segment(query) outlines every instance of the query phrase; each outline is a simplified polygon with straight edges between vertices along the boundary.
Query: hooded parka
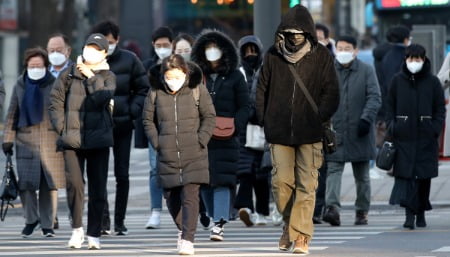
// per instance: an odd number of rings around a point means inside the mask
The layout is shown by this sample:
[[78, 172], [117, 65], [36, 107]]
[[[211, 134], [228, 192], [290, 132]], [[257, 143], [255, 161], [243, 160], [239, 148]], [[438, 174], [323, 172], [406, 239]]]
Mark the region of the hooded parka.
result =
[[405, 63], [403, 64], [402, 71], [393, 77], [387, 100], [387, 113], [386, 120], [388, 128], [388, 139], [392, 139], [396, 150], [396, 154], [393, 171], [395, 177], [406, 179], [423, 179], [436, 177], [438, 174], [438, 137], [442, 129], [443, 123], [445, 119], [445, 105], [444, 94], [438, 78], [430, 73], [430, 61], [426, 58], [422, 70], [413, 75], [407, 68]]
[[[152, 145], [158, 152], [158, 177], [163, 188], [172, 188], [189, 184], [209, 184], [208, 157], [207, 146], [212, 134], [215, 124], [215, 113], [211, 98], [206, 88], [202, 83], [202, 74], [198, 65], [188, 62], [189, 72], [182, 88], [173, 95], [162, 80], [161, 65], [156, 65], [151, 68], [149, 74], [150, 82], [154, 91], [154, 100], [150, 91], [145, 101], [143, 116], [144, 129]], [[198, 88], [199, 92], [198, 106], [193, 94], [194, 88]]]
[[[211, 95], [217, 116], [230, 117], [234, 117], [235, 132], [232, 138], [227, 140], [221, 140], [211, 139], [208, 145], [208, 149], [210, 176], [210, 184], [212, 187], [221, 186], [226, 186], [231, 187], [236, 185], [236, 174], [238, 169], [239, 153], [240, 144], [238, 135], [245, 129], [248, 120], [249, 106], [249, 91], [244, 76], [238, 68], [239, 62], [239, 56], [236, 48], [232, 40], [224, 34], [218, 31], [205, 30], [200, 35], [193, 47], [191, 57], [194, 62], [198, 64], [204, 73], [207, 89]], [[206, 45], [210, 43], [216, 43], [218, 47], [222, 52], [219, 67], [213, 71], [205, 55]], [[211, 74], [218, 74], [215, 80], [211, 77]]]
[[[311, 16], [305, 7], [298, 5], [290, 10], [283, 18], [277, 30], [277, 35], [287, 30], [302, 31], [311, 45], [311, 50], [307, 53], [296, 63], [289, 63], [274, 45], [270, 48], [265, 56], [263, 65], [260, 73], [256, 95], [256, 112], [260, 125], [264, 126], [266, 140], [270, 143], [291, 146], [296, 146], [304, 144], [312, 144], [321, 141], [323, 136], [322, 123], [329, 120], [339, 106], [339, 89], [333, 59], [327, 48], [318, 43], [316, 36], [315, 26]], [[303, 81], [305, 86], [316, 103], [319, 110], [319, 115], [316, 114], [303, 93], [290, 70], [289, 65], [293, 66]], [[277, 36], [275, 44], [279, 41]]]

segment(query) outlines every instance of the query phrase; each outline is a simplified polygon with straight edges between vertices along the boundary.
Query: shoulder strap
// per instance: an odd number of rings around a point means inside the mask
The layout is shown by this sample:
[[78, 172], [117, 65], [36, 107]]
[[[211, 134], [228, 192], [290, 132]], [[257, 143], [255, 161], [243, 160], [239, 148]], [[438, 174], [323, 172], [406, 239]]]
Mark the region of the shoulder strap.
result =
[[319, 113], [318, 107], [310, 94], [308, 90], [305, 86], [302, 80], [292, 65], [288, 65], [288, 66], [296, 81], [298, 85], [303, 92], [306, 98], [310, 104], [314, 112], [318, 115]]
[[203, 86], [201, 85], [200, 85], [196, 87], [192, 90], [192, 94], [196, 105], [198, 108], [199, 104], [200, 92], [199, 86]]

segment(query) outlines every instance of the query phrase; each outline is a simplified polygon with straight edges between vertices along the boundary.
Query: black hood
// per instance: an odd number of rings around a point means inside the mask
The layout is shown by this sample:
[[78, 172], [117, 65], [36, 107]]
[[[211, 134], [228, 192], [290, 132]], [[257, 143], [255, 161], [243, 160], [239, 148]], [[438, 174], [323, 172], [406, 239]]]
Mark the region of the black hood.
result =
[[238, 41], [238, 44], [239, 52], [243, 63], [244, 63], [244, 59], [243, 61], [244, 55], [244, 46], [250, 43], [256, 45], [258, 52], [258, 64], [262, 62], [263, 58], [263, 53], [262, 55], [263, 50], [263, 46], [262, 43], [258, 37], [254, 35], [248, 35], [243, 37]]
[[[191, 57], [192, 61], [199, 65], [202, 70], [205, 74], [218, 73], [222, 75], [228, 74], [237, 69], [239, 65], [240, 61], [236, 46], [232, 40], [225, 34], [219, 31], [213, 30], [208, 29], [201, 32], [192, 49]], [[219, 68], [215, 71], [211, 69], [210, 62], [206, 59], [205, 52], [207, 43], [208, 44], [212, 42], [216, 43], [218, 47], [222, 52], [222, 56], [220, 60]]]
[[[150, 84], [153, 89], [161, 89], [167, 92], [168, 92], [168, 88], [166, 84], [164, 82], [164, 78], [162, 73], [161, 75], [161, 64], [158, 64], [151, 67], [148, 73], [149, 79]], [[190, 88], [194, 88], [198, 86], [202, 82], [203, 78], [203, 75], [201, 70], [199, 66], [198, 67], [195, 63], [187, 61], [189, 72], [186, 77], [186, 81], [188, 82], [187, 86]], [[183, 87], [187, 85], [185, 83], [185, 85]]]
[[[291, 30], [293, 29], [303, 31], [307, 36], [307, 38], [313, 46], [317, 45], [318, 41], [316, 35], [315, 24], [312, 17], [307, 8], [301, 5], [297, 5], [292, 8], [290, 8], [288, 12], [283, 16], [277, 30], [276, 34], [277, 34], [285, 30]], [[274, 36], [277, 38], [277, 35]]]
[[408, 78], [408, 79], [413, 77], [418, 78], [423, 77], [431, 73], [431, 65], [430, 60], [426, 57], [422, 68], [420, 71], [414, 74], [411, 73], [408, 69], [406, 63], [406, 59], [403, 63], [402, 68], [402, 75]]
[[389, 42], [384, 42], [373, 49], [373, 56], [375, 60], [381, 61], [388, 51], [392, 48], [392, 44], [388, 43]]

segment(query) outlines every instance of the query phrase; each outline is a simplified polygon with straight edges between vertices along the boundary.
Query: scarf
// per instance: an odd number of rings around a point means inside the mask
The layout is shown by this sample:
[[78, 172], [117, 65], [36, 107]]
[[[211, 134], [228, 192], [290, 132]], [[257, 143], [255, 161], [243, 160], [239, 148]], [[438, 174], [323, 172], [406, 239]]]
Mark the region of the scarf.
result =
[[286, 48], [286, 44], [284, 35], [280, 33], [278, 33], [278, 39], [276, 43], [275, 42], [275, 47], [277, 50], [286, 60], [287, 61], [291, 63], [296, 63], [311, 50], [311, 44], [306, 38], [304, 44], [301, 48], [301, 49], [295, 52], [291, 52]]
[[41, 123], [43, 119], [44, 104], [43, 103], [43, 95], [40, 86], [44, 84], [49, 78], [49, 76], [53, 76], [48, 72], [46, 72], [45, 76], [38, 80], [31, 80], [25, 72], [24, 77], [24, 81], [25, 89], [22, 101], [22, 104], [19, 110], [19, 117], [17, 127], [19, 128], [32, 126]]

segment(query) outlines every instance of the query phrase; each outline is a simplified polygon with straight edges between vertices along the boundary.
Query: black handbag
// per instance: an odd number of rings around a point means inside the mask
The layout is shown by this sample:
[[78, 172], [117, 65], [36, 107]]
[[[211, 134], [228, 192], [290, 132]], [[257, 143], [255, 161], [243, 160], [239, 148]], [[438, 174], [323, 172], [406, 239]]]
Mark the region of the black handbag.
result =
[[[329, 154], [333, 153], [335, 152], [337, 148], [336, 133], [332, 126], [331, 121], [327, 121], [329, 122], [325, 122], [322, 126], [323, 134], [323, 140], [322, 138], [323, 145], [323, 149], [324, 153]], [[317, 115], [319, 115], [319, 112], [318, 107], [314, 100], [305, 86], [302, 80], [298, 74], [296, 72], [293, 66], [292, 65], [288, 65], [288, 66], [296, 81], [298, 85], [303, 92], [307, 100], [310, 104], [313, 110], [316, 114]]]
[[0, 221], [4, 221], [9, 206], [14, 207], [11, 202], [17, 199], [18, 193], [18, 185], [15, 174], [13, 169], [13, 165], [12, 161], [11, 154], [7, 154], [6, 169], [2, 181], [0, 185], [0, 198], [1, 202], [0, 213]]
[[390, 170], [393, 166], [395, 160], [395, 156], [396, 150], [394, 144], [391, 142], [385, 141], [382, 146], [378, 153], [376, 160], [376, 166], [381, 169], [386, 170]]

